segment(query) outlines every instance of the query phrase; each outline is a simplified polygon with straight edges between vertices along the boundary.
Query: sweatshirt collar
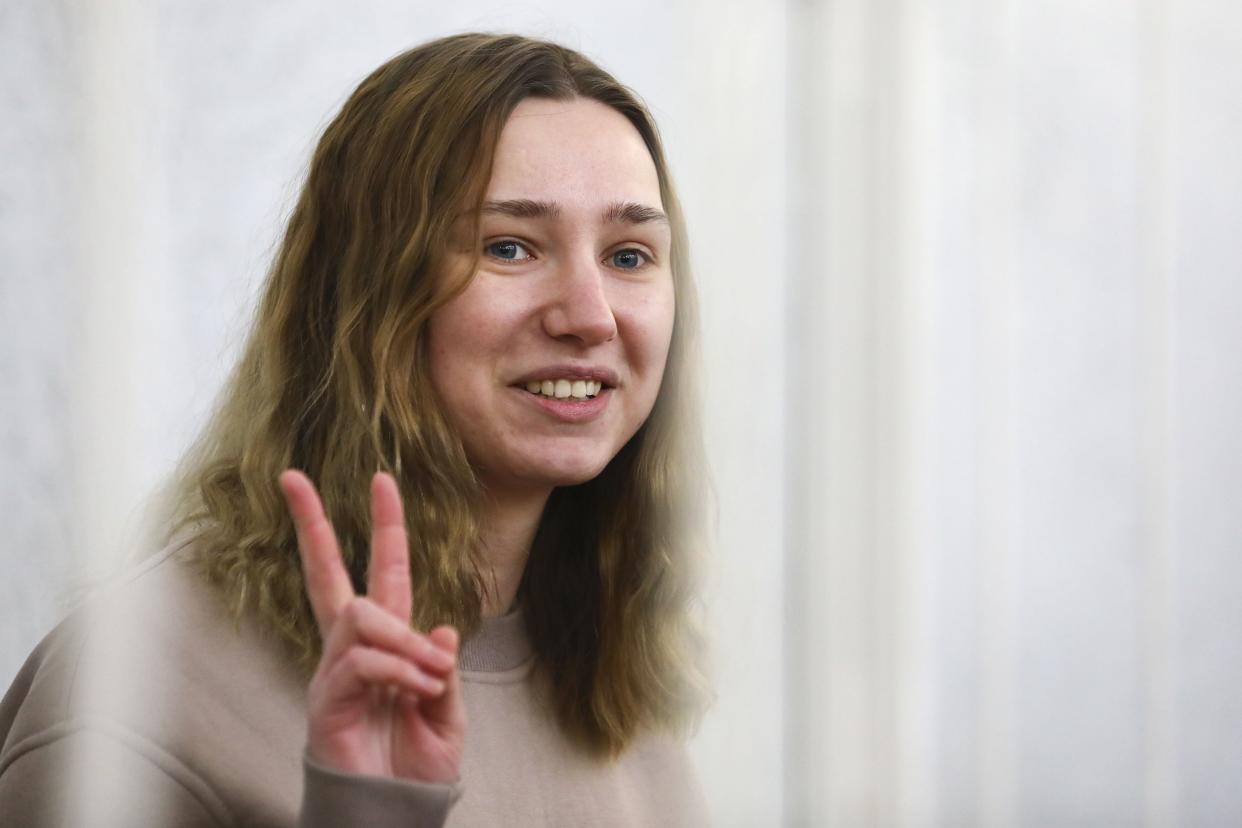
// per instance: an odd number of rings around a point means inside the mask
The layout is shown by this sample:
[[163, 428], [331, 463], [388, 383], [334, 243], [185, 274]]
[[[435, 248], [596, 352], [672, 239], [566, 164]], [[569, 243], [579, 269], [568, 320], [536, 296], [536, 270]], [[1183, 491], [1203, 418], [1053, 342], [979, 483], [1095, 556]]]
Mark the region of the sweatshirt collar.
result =
[[530, 659], [533, 654], [533, 649], [526, 631], [524, 618], [519, 605], [503, 616], [483, 619], [477, 632], [462, 643], [458, 660], [460, 670], [471, 672], [504, 672], [520, 666]]

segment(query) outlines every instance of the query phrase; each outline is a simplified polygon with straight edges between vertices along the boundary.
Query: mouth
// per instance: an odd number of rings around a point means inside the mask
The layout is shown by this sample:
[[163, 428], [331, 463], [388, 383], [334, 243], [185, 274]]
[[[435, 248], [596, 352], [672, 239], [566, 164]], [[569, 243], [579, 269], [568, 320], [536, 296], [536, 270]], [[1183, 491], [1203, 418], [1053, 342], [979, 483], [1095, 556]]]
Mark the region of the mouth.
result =
[[596, 399], [619, 386], [620, 379], [616, 371], [601, 365], [592, 366], [565, 363], [558, 365], [546, 365], [518, 377], [512, 383], [512, 388], [524, 390], [528, 394], [543, 400], [570, 403]]
[[537, 411], [559, 423], [583, 425], [603, 416], [608, 407], [617, 384], [615, 375], [608, 371], [589, 371], [567, 370], [563, 368], [552, 371], [547, 370], [524, 377], [510, 387]]
[[594, 399], [609, 387], [602, 380], [558, 378], [559, 379], [531, 380], [518, 386], [530, 394], [550, 399], [563, 400], [579, 400]]

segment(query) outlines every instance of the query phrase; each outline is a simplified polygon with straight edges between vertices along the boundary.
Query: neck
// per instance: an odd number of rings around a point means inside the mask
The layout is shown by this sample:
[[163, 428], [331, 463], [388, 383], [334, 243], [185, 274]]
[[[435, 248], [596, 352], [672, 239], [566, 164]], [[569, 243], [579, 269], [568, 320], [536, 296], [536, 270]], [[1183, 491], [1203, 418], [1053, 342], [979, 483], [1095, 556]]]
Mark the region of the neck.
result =
[[483, 618], [503, 616], [512, 607], [525, 570], [534, 536], [551, 489], [528, 490], [518, 491], [493, 490], [488, 492], [482, 518], [481, 541], [484, 569]]

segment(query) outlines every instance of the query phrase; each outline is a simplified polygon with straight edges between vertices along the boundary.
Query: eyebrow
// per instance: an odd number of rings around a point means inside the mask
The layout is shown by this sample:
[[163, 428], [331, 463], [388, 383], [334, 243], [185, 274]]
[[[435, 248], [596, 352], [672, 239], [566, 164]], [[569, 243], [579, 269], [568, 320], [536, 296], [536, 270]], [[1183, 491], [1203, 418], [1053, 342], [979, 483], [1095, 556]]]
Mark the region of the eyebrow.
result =
[[501, 215], [523, 219], [553, 219], [559, 217], [561, 211], [559, 207], [552, 202], [538, 201], [527, 199], [513, 199], [509, 200], [484, 202], [481, 208], [481, 212]]
[[[560, 206], [552, 202], [523, 199], [484, 202], [481, 208], [482, 213], [498, 214], [521, 219], [552, 219], [559, 218], [561, 214]], [[656, 208], [632, 202], [613, 202], [606, 207], [603, 216], [604, 222], [633, 224], [658, 223], [669, 224], [669, 219], [663, 211]]]

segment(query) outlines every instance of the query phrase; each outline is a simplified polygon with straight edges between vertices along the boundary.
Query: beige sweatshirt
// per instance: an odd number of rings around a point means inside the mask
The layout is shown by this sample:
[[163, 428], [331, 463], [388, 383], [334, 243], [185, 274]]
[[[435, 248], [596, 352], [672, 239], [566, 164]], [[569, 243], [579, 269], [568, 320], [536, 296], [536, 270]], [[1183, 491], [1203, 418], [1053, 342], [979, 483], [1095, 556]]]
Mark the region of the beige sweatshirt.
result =
[[303, 826], [451, 826], [692, 826], [706, 824], [706, 807], [683, 744], [659, 734], [644, 735], [617, 761], [597, 761], [564, 738], [532, 676], [533, 658], [520, 613], [486, 621], [480, 633], [463, 644], [460, 661], [469, 724], [461, 780], [452, 786], [355, 776], [318, 767], [305, 758], [305, 685], [270, 636], [248, 621], [235, 628], [218, 598], [176, 553], [165, 553], [123, 583], [103, 591], [56, 628], [34, 651], [0, 704], [0, 826]]

